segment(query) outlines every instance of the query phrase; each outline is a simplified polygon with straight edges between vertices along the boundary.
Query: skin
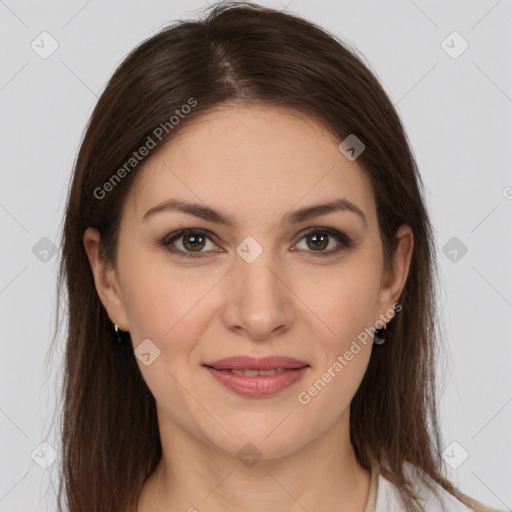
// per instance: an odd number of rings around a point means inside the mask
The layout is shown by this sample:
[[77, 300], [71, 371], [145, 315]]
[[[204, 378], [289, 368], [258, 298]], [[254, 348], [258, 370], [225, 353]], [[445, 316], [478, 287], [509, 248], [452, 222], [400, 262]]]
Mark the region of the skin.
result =
[[[122, 212], [116, 265], [105, 263], [98, 255], [100, 233], [89, 227], [82, 237], [100, 298], [114, 324], [131, 333], [134, 349], [148, 337], [161, 353], [148, 367], [137, 360], [140, 370], [156, 400], [163, 452], [162, 460], [139, 494], [138, 512], [167, 510], [209, 512], [278, 510], [363, 511], [368, 498], [370, 474], [357, 463], [349, 437], [349, 406], [367, 368], [371, 352], [371, 341], [305, 406], [296, 397], [314, 384], [361, 333], [391, 311], [407, 279], [414, 240], [410, 226], [402, 225], [397, 234], [400, 240], [392, 268], [385, 272], [373, 190], [368, 178], [355, 161], [348, 160], [338, 149], [339, 142], [317, 121], [298, 112], [282, 108], [230, 106], [209, 113], [186, 124], [166, 146], [147, 161], [137, 175]], [[244, 354], [255, 356], [284, 355], [306, 361], [311, 367], [299, 382], [269, 398], [240, 397], [217, 382], [201, 364], [225, 357]], [[237, 220], [234, 229], [179, 212], [162, 212], [142, 221], [145, 211], [171, 198], [205, 204]], [[282, 219], [291, 210], [339, 198], [349, 199], [363, 211], [367, 225], [356, 214], [342, 210], [289, 226]], [[205, 229], [215, 235], [195, 248], [189, 236], [173, 241], [175, 250], [202, 252], [202, 257], [185, 259], [173, 254], [159, 243], [169, 235], [185, 228]], [[306, 228], [333, 228], [347, 235], [355, 245], [350, 250], [329, 236], [319, 249], [304, 232]], [[254, 238], [264, 251], [250, 264], [236, 253], [236, 248], [248, 235]], [[242, 464], [236, 453], [249, 441], [263, 454], [252, 468]], [[329, 256], [317, 255], [338, 247], [342, 250]]]

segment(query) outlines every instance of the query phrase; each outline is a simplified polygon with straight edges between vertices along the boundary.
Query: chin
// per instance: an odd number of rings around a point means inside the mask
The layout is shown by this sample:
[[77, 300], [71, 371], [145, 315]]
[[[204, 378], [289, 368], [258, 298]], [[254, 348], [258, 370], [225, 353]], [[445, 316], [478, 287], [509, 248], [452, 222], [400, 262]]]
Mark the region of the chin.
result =
[[261, 460], [272, 460], [285, 457], [293, 453], [302, 447], [308, 442], [303, 433], [305, 429], [298, 428], [297, 424], [295, 429], [290, 430], [290, 426], [287, 420], [283, 421], [286, 416], [281, 414], [277, 421], [266, 419], [257, 425], [249, 421], [224, 424], [227, 431], [233, 433], [233, 438], [226, 434], [216, 439], [209, 438], [209, 442], [221, 450], [241, 460], [245, 457]]

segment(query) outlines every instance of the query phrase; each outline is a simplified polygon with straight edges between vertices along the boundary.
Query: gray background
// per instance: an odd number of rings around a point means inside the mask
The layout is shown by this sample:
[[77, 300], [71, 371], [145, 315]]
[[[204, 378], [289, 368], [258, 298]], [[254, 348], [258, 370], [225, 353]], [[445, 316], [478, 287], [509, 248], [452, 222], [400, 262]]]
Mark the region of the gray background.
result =
[[[511, 241], [512, 179], [511, 168], [512, 85], [511, 58], [512, 0], [450, 1], [391, 0], [386, 2], [285, 0], [260, 2], [265, 5], [291, 10], [323, 26], [358, 48], [394, 102], [405, 125], [427, 189], [427, 199], [435, 229], [444, 290], [440, 306], [444, 314], [450, 357], [439, 367], [443, 377], [441, 405], [445, 455], [453, 481], [473, 497], [501, 509], [512, 509], [512, 395], [511, 376], [512, 246]], [[1, 355], [0, 438], [0, 511], [54, 510], [51, 486], [58, 483], [57, 463], [41, 468], [52, 461], [52, 449], [45, 445], [36, 450], [44, 440], [59, 451], [52, 425], [61, 347], [46, 369], [45, 361], [52, 334], [56, 306], [55, 287], [57, 256], [50, 251], [52, 242], [58, 245], [66, 191], [81, 135], [95, 102], [118, 63], [135, 45], [174, 19], [187, 18], [195, 9], [208, 5], [203, 1], [54, 1], [48, 2], [0, 0], [0, 120], [1, 155], [0, 220], [2, 243], [0, 273]], [[58, 42], [58, 49], [45, 60], [31, 47], [31, 43], [50, 49], [50, 41], [39, 36], [45, 30]], [[461, 51], [461, 40], [446, 37], [456, 30], [470, 45], [457, 59], [447, 54]]]

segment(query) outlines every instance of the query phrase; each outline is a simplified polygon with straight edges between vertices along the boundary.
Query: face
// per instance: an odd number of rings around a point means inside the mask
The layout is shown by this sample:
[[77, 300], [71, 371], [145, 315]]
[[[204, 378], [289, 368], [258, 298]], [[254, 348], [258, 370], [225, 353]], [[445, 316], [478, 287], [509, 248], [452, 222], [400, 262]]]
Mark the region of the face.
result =
[[[92, 230], [84, 237], [100, 296], [113, 322], [130, 332], [134, 348], [139, 350], [138, 366], [157, 403], [160, 424], [190, 434], [195, 440], [233, 455], [250, 440], [268, 459], [292, 453], [340, 425], [348, 425], [349, 404], [363, 378], [371, 353], [372, 338], [360, 335], [390, 313], [405, 282], [412, 245], [410, 236], [404, 236], [393, 273], [385, 273], [373, 192], [370, 181], [355, 161], [348, 160], [338, 149], [339, 142], [321, 124], [297, 112], [265, 107], [232, 107], [219, 109], [189, 123], [139, 171], [122, 213], [116, 267], [110, 269], [94, 258]], [[209, 369], [206, 365], [233, 356], [294, 358], [303, 369], [289, 369], [276, 375], [238, 375], [226, 369]], [[298, 215], [299, 210], [341, 200], [342, 209]], [[200, 205], [187, 213], [171, 207], [154, 209], [170, 201]], [[284, 361], [272, 361], [271, 367], [287, 366]], [[241, 362], [238, 368], [248, 368], [250, 364]], [[407, 226], [399, 233], [407, 235]]]

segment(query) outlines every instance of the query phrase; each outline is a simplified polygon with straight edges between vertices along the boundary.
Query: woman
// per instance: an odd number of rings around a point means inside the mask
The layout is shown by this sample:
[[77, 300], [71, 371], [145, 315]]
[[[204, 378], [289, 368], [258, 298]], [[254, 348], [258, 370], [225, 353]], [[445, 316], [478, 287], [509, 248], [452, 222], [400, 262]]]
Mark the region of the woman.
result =
[[137, 47], [116, 70], [93, 112], [77, 158], [65, 219], [60, 285], [67, 286], [69, 308], [63, 427], [63, 506], [73, 512], [98, 510], [149, 512], [165, 510], [216, 511], [244, 510], [387, 511], [490, 510], [457, 491], [443, 474], [434, 377], [437, 333], [433, 237], [422, 195], [420, 177], [399, 118], [376, 78], [348, 48], [315, 25], [292, 15], [251, 4], [216, 5], [203, 20], [176, 23]]

